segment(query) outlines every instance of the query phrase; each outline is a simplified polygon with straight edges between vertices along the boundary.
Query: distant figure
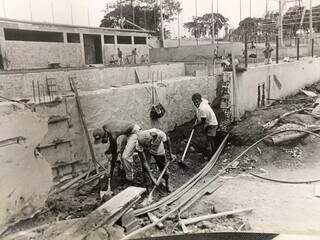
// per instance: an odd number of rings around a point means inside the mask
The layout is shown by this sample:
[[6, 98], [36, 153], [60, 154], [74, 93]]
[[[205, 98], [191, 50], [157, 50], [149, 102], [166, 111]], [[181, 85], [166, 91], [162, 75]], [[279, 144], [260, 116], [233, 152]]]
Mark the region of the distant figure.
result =
[[122, 52], [118, 47], [117, 52], [117, 53], [119, 61], [119, 65], [122, 65], [123, 63], [123, 53]]
[[273, 50], [271, 47], [269, 42], [266, 43], [266, 48], [263, 52], [265, 57], [265, 61], [264, 62], [267, 66], [267, 64], [271, 64], [272, 63], [271, 54], [271, 53]]
[[250, 47], [251, 49], [255, 49], [256, 48], [254, 44], [254, 41], [251, 41], [251, 46]]
[[135, 47], [132, 51], [133, 60], [134, 64], [137, 64], [137, 57], [138, 53], [137, 55], [137, 50]]

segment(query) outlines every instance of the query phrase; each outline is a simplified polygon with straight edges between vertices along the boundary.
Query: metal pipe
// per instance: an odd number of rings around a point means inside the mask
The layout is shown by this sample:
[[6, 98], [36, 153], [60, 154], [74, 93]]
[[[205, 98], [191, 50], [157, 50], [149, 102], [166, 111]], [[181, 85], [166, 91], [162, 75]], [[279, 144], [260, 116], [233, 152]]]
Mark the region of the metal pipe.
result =
[[260, 106], [260, 84], [258, 84], [258, 92], [257, 105], [259, 109]]
[[32, 80], [33, 94], [34, 103], [36, 103], [36, 95], [35, 88], [35, 84], [34, 80]]
[[245, 57], [245, 68], [249, 67], [248, 66], [248, 37], [246, 33], [245, 36], [245, 51], [244, 49], [245, 53], [244, 51]]
[[299, 60], [299, 49], [300, 45], [299, 47], [300, 43], [300, 38], [297, 38], [297, 60]]
[[276, 36], [276, 64], [280, 63], [279, 62], [279, 38], [280, 37]]
[[39, 103], [41, 103], [40, 87], [39, 82], [39, 81], [37, 81], [38, 95]]

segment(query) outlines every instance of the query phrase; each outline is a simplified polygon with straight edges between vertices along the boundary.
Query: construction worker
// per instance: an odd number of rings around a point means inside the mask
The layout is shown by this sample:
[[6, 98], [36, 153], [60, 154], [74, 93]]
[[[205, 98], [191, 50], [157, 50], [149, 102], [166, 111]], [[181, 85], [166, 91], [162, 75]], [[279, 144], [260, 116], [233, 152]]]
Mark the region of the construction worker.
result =
[[126, 143], [123, 150], [121, 158], [121, 162], [125, 172], [127, 182], [131, 185], [134, 178], [133, 167], [133, 159], [132, 157], [135, 150], [137, 139], [137, 133], [142, 129], [138, 125], [130, 122], [121, 120], [111, 121], [105, 124], [100, 128], [95, 129], [93, 132], [93, 136], [95, 140], [94, 144], [104, 143], [105, 144], [109, 142], [109, 148], [106, 152], [106, 154], [111, 153], [112, 155], [110, 175], [112, 179], [115, 166], [119, 152], [120, 154], [122, 149], [118, 149], [117, 143], [117, 139], [121, 136], [126, 136]]
[[[170, 138], [162, 131], [153, 127], [152, 129], [141, 131], [137, 134], [138, 138], [137, 139], [136, 149], [138, 152], [139, 157], [142, 163], [143, 168], [149, 175], [154, 184], [156, 184], [156, 181], [151, 172], [149, 165], [152, 156], [155, 160], [158, 168], [161, 173], [164, 169], [166, 164], [167, 159], [166, 158], [166, 149], [167, 151], [168, 160], [171, 161], [177, 158], [172, 154]], [[163, 177], [165, 181], [166, 190], [170, 193], [169, 182], [169, 175], [166, 169]]]
[[194, 125], [193, 124], [193, 128], [197, 128], [203, 125], [206, 136], [211, 148], [211, 152], [213, 156], [215, 149], [215, 144], [214, 142], [218, 126], [218, 122], [215, 114], [208, 102], [207, 100], [202, 98], [201, 94], [197, 93], [196, 93], [192, 95], [192, 100], [197, 109], [196, 112], [196, 119], [197, 119]]
[[273, 50], [269, 42], [266, 42], [266, 49], [263, 51], [265, 59], [264, 63], [265, 65], [273, 63], [272, 62], [271, 54]]

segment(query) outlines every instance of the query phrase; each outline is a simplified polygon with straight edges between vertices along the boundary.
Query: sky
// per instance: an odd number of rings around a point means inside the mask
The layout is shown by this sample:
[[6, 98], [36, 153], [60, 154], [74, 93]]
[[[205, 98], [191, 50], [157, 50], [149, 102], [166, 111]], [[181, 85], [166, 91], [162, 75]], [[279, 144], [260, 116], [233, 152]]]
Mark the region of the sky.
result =
[[[103, 16], [103, 10], [106, 4], [111, 2], [111, 0], [0, 0], [0, 16], [9, 18], [46, 22], [61, 23], [78, 25], [95, 26], [99, 26], [101, 20]], [[266, 10], [266, 2], [269, 2], [268, 7], [269, 10], [278, 9], [278, 0], [185, 0], [180, 0], [183, 8], [180, 20], [181, 25], [185, 22], [190, 21], [196, 14], [196, 2], [197, 4], [197, 15], [199, 16], [211, 12], [212, 1], [213, 1], [214, 12], [219, 12], [229, 19], [229, 23], [231, 27], [237, 27], [240, 20], [240, 1], [241, 1], [241, 18], [243, 19], [250, 16], [250, 1], [251, 1], [251, 17], [262, 17]], [[177, 20], [168, 26], [172, 32], [177, 32], [178, 27]], [[312, 0], [313, 6], [320, 4], [320, 0]], [[303, 3], [307, 6], [309, 6], [309, 0], [303, 0]]]

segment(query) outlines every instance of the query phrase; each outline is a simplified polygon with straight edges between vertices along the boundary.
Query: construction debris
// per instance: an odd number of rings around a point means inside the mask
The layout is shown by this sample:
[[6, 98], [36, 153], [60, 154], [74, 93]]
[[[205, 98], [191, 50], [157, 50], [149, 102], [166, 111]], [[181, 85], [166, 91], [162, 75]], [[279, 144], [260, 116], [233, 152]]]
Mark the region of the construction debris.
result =
[[193, 218], [185, 219], [181, 220], [181, 223], [185, 225], [187, 225], [207, 220], [224, 216], [233, 215], [237, 214], [244, 213], [252, 212], [254, 210], [251, 208], [245, 208], [247, 209], [242, 209], [231, 211], [214, 214], [211, 214], [197, 217]]
[[69, 228], [65, 231], [56, 237], [55, 240], [76, 239], [83, 239], [91, 232], [97, 229], [102, 226], [112, 226], [125, 212], [129, 210], [136, 201], [140, 198], [142, 193], [143, 193], [147, 190], [143, 188], [129, 187], [105, 203], [87, 216], [84, 222], [74, 224]]

